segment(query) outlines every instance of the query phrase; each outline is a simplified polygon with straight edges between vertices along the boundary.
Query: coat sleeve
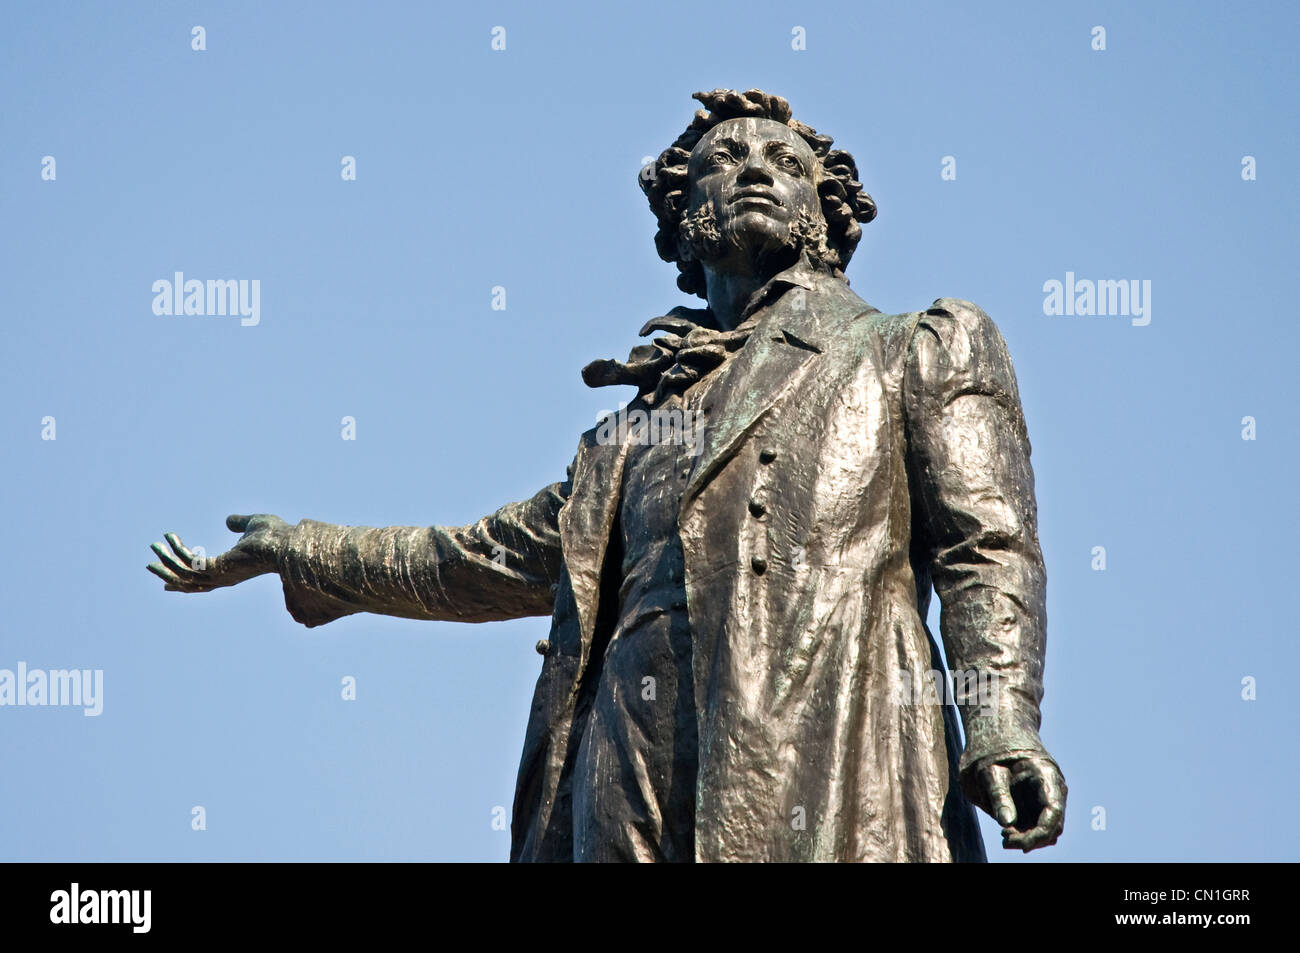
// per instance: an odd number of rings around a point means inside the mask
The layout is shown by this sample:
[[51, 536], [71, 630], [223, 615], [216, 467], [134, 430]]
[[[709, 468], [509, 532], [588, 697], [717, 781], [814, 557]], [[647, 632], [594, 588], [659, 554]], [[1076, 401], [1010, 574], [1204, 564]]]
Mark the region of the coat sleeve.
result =
[[551, 614], [562, 562], [557, 516], [570, 491], [569, 481], [548, 486], [528, 500], [509, 504], [466, 527], [350, 527], [305, 520], [293, 527], [277, 558], [287, 609], [295, 620], [311, 628], [360, 611], [423, 620], [481, 622]]
[[971, 795], [974, 775], [982, 765], [1025, 753], [1046, 755], [1039, 735], [1045, 641], [1045, 571], [1039, 542], [1030, 448], [1012, 364], [1001, 335], [990, 318], [971, 302], [941, 298], [918, 322], [911, 339], [905, 381], [909, 468], [914, 501], [913, 552], [920, 552], [941, 602], [941, 631], [949, 667], [956, 672], [977, 671], [994, 690], [960, 707], [967, 740], [959, 767], [963, 785]]

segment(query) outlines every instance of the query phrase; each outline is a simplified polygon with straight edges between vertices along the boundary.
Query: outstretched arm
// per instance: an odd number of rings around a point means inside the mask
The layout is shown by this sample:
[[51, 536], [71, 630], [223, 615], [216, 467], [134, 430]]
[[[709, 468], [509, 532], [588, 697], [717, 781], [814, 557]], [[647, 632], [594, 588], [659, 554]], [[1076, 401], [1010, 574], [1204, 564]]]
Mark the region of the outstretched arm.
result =
[[552, 484], [527, 501], [509, 504], [467, 527], [393, 527], [377, 529], [338, 526], [306, 520], [291, 529], [277, 560], [287, 607], [295, 620], [314, 627], [347, 614], [363, 611], [415, 619], [478, 622], [551, 614], [562, 559], [557, 522], [559, 510], [567, 497], [567, 484]]
[[167, 546], [152, 544], [160, 561], [147, 567], [175, 591], [200, 592], [231, 585], [263, 573], [277, 572], [282, 580], [287, 608], [295, 620], [312, 627], [361, 611], [418, 619], [477, 622], [550, 614], [562, 561], [557, 515], [568, 495], [569, 483], [550, 485], [528, 500], [510, 504], [466, 527], [346, 527], [306, 520], [292, 527], [275, 516], [231, 516], [227, 527], [245, 535], [229, 552], [207, 560], [197, 559], [174, 534], [166, 534]]
[[1004, 846], [1027, 850], [1054, 843], [1063, 825], [1065, 782], [1038, 736], [1046, 628], [1045, 573], [1039, 543], [1030, 449], [1011, 361], [1000, 333], [986, 314], [969, 302], [942, 298], [921, 318], [912, 339], [906, 378], [910, 469], [914, 496], [914, 531], [942, 605], [941, 630], [949, 665], [956, 671], [976, 671], [994, 691], [960, 706], [967, 739], [960, 766], [962, 786], [972, 800], [1004, 825]]

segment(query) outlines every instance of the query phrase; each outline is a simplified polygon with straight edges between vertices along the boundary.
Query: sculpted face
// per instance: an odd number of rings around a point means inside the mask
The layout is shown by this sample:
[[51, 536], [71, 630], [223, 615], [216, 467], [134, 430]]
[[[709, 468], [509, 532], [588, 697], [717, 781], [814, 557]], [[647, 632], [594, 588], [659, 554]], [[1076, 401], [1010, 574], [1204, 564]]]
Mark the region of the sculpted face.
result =
[[684, 232], [694, 256], [704, 261], [723, 259], [736, 252], [751, 258], [789, 247], [802, 228], [825, 226], [817, 186], [821, 170], [819, 160], [800, 135], [784, 123], [762, 118], [743, 118], [724, 121], [707, 132], [693, 149], [688, 165], [690, 192]]

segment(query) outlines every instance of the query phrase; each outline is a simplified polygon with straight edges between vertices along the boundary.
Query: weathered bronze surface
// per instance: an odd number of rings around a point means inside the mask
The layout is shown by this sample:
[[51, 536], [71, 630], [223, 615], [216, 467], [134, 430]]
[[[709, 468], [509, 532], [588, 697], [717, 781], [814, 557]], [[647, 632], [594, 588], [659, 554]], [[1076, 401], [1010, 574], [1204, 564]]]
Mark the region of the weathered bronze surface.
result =
[[[150, 568], [174, 591], [203, 592], [276, 571], [293, 618], [312, 627], [361, 610], [416, 619], [476, 621], [552, 615], [519, 771], [513, 818], [512, 860], [812, 861], [984, 861], [974, 805], [1002, 823], [1004, 847], [1028, 850], [1055, 843], [1065, 819], [1066, 782], [1038, 736], [1045, 636], [1045, 575], [1038, 539], [1029, 445], [1010, 357], [992, 320], [971, 302], [942, 298], [925, 311], [885, 316], [851, 291], [843, 272], [874, 209], [851, 156], [791, 116], [786, 100], [757, 91], [696, 93], [706, 108], [640, 178], [658, 220], [658, 254], [679, 266], [679, 287], [708, 301], [705, 309], [677, 308], [642, 329], [662, 334], [621, 361], [595, 361], [583, 371], [589, 385], [632, 384], [639, 394], [623, 413], [582, 435], [568, 478], [466, 527], [345, 527], [305, 520], [292, 527], [273, 515], [231, 516], [226, 524], [243, 535], [229, 552], [201, 564], [173, 533]], [[940, 597], [947, 666], [962, 682], [955, 694], [926, 677], [944, 668], [925, 619], [932, 585]]]

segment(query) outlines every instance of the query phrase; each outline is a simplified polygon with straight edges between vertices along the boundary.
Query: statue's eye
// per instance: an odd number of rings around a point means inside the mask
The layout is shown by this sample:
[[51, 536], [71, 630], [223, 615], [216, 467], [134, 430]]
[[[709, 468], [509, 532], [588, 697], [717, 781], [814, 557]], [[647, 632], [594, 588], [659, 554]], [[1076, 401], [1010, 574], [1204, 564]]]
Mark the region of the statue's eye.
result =
[[734, 162], [734, 158], [727, 151], [721, 150], [710, 155], [709, 160], [711, 165], [729, 165]]
[[787, 153], [779, 156], [776, 160], [776, 165], [784, 171], [794, 174], [801, 174], [803, 171], [803, 165], [798, 158], [791, 154]]

